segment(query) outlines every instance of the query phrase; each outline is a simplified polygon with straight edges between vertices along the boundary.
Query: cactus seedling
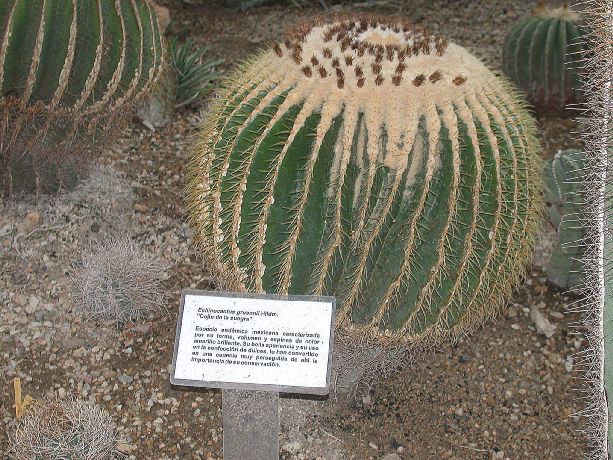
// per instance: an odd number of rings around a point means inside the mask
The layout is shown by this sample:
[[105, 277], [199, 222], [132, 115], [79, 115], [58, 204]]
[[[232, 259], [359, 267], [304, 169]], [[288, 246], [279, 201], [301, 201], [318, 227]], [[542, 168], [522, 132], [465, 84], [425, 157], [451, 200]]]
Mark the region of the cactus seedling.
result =
[[459, 336], [489, 318], [509, 296], [528, 262], [539, 218], [541, 171], [534, 123], [517, 93], [463, 48], [402, 19], [371, 16], [349, 16], [327, 23], [317, 20], [297, 25], [281, 42], [251, 59], [225, 81], [225, 86], [204, 123], [194, 155], [188, 189], [191, 219], [201, 250], [228, 289], [271, 293], [336, 295], [338, 303], [337, 326], [355, 336], [386, 337], [395, 341], [431, 343]]
[[581, 38], [584, 33], [580, 15], [570, 10], [565, 3], [562, 7], [553, 9], [540, 4], [533, 12], [532, 16], [519, 22], [512, 27], [505, 38], [502, 57], [504, 74], [523, 91], [539, 115], [562, 115], [568, 112], [569, 105], [581, 102], [579, 62], [583, 48]]
[[88, 153], [92, 153], [104, 145], [104, 139], [117, 134], [118, 123], [133, 101], [148, 89], [157, 76], [162, 61], [163, 51], [156, 15], [148, 0], [118, 1], [114, 0], [84, 1], [7, 0], [0, 2], [0, 158], [1, 165], [0, 189], [10, 192], [21, 190], [54, 191], [63, 186], [76, 184], [77, 167]]

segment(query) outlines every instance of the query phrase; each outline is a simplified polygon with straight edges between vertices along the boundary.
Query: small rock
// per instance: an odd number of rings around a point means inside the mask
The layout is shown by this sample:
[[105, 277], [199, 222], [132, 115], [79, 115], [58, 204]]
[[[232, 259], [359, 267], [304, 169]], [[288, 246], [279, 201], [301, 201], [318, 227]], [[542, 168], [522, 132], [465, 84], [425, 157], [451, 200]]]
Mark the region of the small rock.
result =
[[124, 442], [121, 442], [117, 444], [116, 449], [121, 453], [126, 454], [130, 454], [135, 448], [135, 446], [128, 444]]
[[284, 450], [289, 453], [294, 454], [298, 452], [302, 447], [301, 443], [297, 441], [292, 441], [294, 442], [289, 442], [284, 444], [282, 448]]
[[384, 460], [402, 460], [400, 456], [396, 453], [391, 453], [386, 455], [381, 459]]
[[31, 296], [28, 301], [28, 305], [25, 308], [26, 313], [30, 314], [34, 314], [40, 302], [38, 298], [35, 296]]
[[171, 21], [169, 9], [154, 3], [153, 5], [158, 21], [160, 32], [164, 33], [167, 29]]
[[376, 450], [378, 449], [378, 445], [374, 444], [376, 443], [370, 442], [369, 445], [372, 449]]
[[131, 327], [130, 330], [131, 331], [139, 333], [148, 333], [151, 329], [152, 324], [150, 323], [145, 323], [143, 324]]
[[21, 306], [25, 306], [27, 301], [26, 297], [21, 294], [15, 294], [13, 297], [13, 302], [18, 305]]
[[544, 335], [548, 338], [551, 338], [555, 333], [556, 326], [550, 323], [548, 319], [543, 316], [543, 315], [537, 307], [533, 306], [530, 312], [530, 316], [535, 326], [538, 333]]
[[41, 220], [40, 214], [37, 212], [31, 212], [26, 215], [26, 216], [24, 224], [25, 224], [25, 231], [29, 233], [30, 232], [40, 224]]
[[133, 378], [130, 376], [126, 375], [122, 375], [117, 378], [121, 383], [126, 384], [130, 384], [133, 382]]

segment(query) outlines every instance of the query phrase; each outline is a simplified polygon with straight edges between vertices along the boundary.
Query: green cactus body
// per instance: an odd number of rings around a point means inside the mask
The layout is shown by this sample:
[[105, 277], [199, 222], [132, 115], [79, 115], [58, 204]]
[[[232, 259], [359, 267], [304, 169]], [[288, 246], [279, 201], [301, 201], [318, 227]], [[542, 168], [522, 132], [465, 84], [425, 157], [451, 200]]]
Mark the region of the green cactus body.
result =
[[582, 178], [585, 173], [586, 159], [581, 151], [571, 149], [559, 152], [545, 165], [545, 181], [546, 199], [551, 205], [549, 209], [549, 218], [551, 222], [558, 230], [559, 244], [555, 247], [547, 270], [549, 280], [557, 286], [563, 288], [575, 288], [581, 284], [585, 275], [582, 262], [584, 256], [585, 246], [586, 230], [581, 223], [585, 201], [585, 192]]
[[536, 8], [532, 16], [515, 24], [507, 34], [503, 45], [502, 64], [504, 74], [523, 91], [539, 115], [557, 115], [568, 113], [568, 105], [581, 102], [580, 87], [580, 61], [583, 48], [580, 40], [584, 33], [579, 14], [570, 11], [566, 5], [556, 9], [541, 7]]
[[337, 325], [349, 331], [415, 342], [428, 338], [435, 341], [464, 333], [491, 316], [508, 297], [529, 259], [539, 212], [540, 163], [534, 123], [517, 94], [464, 49], [401, 20], [357, 16], [328, 24], [308, 23], [297, 27], [284, 43], [258, 55], [228, 78], [224, 89], [206, 120], [195, 150], [188, 189], [191, 219], [200, 248], [228, 289], [285, 294], [336, 295], [338, 303]]
[[0, 110], [8, 121], [0, 127], [0, 135], [4, 140], [0, 153], [5, 167], [4, 182], [14, 182], [11, 176], [32, 174], [31, 166], [38, 164], [39, 173], [62, 164], [68, 156], [74, 158], [79, 145], [87, 144], [90, 149], [100, 143], [98, 138], [89, 143], [84, 141], [84, 133], [102, 135], [100, 129], [92, 131], [93, 127], [104, 127], [104, 122], [115, 124], [131, 102], [145, 92], [156, 78], [162, 63], [163, 51], [156, 15], [148, 0], [10, 0], [0, 2]]

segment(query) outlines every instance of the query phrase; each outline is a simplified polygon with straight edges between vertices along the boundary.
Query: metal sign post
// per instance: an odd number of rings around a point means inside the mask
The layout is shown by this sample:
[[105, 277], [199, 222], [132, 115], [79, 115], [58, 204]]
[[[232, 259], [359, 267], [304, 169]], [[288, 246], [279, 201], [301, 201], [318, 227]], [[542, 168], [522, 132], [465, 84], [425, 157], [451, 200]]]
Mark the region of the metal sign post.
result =
[[170, 380], [173, 385], [216, 388], [222, 389], [223, 441], [225, 460], [271, 460], [279, 458], [279, 415], [278, 404], [279, 392], [324, 395], [329, 392], [335, 303], [334, 297], [304, 296], [284, 296], [185, 290], [182, 295], [177, 327]]

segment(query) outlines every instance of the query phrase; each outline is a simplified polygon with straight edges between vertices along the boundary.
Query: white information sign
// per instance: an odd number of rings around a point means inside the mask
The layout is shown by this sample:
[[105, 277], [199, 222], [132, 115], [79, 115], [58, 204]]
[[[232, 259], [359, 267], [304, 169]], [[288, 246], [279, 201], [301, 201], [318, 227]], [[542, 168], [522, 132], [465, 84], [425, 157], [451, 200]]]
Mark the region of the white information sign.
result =
[[204, 291], [184, 291], [182, 298], [175, 342], [171, 383], [179, 385], [321, 394], [328, 393], [331, 364], [332, 324], [335, 302], [332, 297], [250, 295]]

